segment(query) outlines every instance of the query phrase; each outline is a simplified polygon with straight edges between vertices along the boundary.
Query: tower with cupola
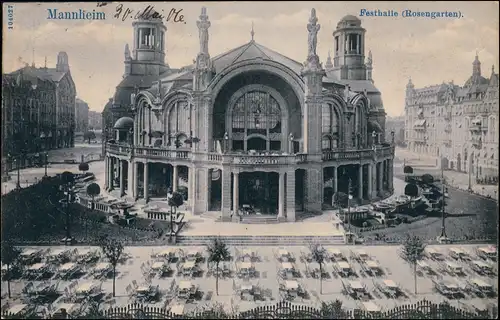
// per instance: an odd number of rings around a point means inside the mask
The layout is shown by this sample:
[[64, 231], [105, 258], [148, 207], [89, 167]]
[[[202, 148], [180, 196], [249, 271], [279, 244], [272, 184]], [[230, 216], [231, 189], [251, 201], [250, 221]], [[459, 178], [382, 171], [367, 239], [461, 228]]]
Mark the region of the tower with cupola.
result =
[[146, 19], [142, 18], [133, 22], [134, 42], [132, 48], [132, 54], [127, 43], [124, 54], [125, 58], [125, 72], [124, 77], [131, 75], [153, 75], [157, 76], [163, 73], [169, 69], [168, 65], [165, 61], [166, 54], [165, 37], [167, 29], [162, 20], [157, 18], [150, 18]]
[[[341, 80], [367, 80], [368, 76], [367, 67], [365, 63], [365, 36], [366, 30], [361, 27], [361, 21], [356, 17], [351, 15], [347, 15], [338, 22], [336, 29], [333, 33], [334, 45], [334, 51], [333, 66], [331, 73], [334, 78]], [[371, 65], [369, 74], [371, 79]]]

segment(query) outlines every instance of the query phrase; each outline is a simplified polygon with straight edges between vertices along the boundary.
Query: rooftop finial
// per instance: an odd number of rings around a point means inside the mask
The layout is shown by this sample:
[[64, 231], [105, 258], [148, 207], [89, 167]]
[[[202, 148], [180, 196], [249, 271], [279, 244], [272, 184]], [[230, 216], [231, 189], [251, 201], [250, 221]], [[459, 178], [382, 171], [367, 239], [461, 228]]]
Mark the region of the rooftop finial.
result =
[[45, 56], [45, 58], [44, 67], [47, 68], [47, 56]]
[[494, 74], [495, 73], [494, 66], [493, 64], [492, 66], [492, 74]]
[[32, 53], [32, 67], [35, 67], [35, 49], [33, 46]]
[[254, 34], [255, 36], [254, 27], [254, 23], [252, 20], [251, 35], [251, 40], [254, 41]]

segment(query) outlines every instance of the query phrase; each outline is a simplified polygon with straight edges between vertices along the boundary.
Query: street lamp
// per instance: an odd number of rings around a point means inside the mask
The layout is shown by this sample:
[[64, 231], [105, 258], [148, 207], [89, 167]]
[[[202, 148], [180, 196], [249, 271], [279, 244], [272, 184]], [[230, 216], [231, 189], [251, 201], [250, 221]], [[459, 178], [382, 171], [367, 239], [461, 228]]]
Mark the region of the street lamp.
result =
[[61, 181], [62, 183], [60, 187], [64, 193], [66, 197], [60, 200], [59, 201], [63, 209], [62, 213], [65, 214], [66, 220], [66, 237], [64, 240], [65, 244], [72, 243], [71, 233], [70, 228], [70, 213], [68, 207], [70, 203], [74, 200], [74, 190], [73, 186], [74, 182], [74, 174], [68, 171], [64, 171], [60, 176]]
[[48, 161], [48, 154], [46, 151], [44, 157], [45, 157], [44, 170], [45, 171], [44, 174], [44, 178], [47, 178], [48, 177], [47, 173]]
[[16, 190], [17, 190], [21, 189], [20, 182], [20, 161], [16, 158], [13, 159], [14, 163], [16, 163], [17, 171], [17, 175]]
[[348, 243], [352, 243], [351, 222], [350, 207], [351, 201], [353, 197], [351, 193], [352, 181], [349, 177], [348, 186], [348, 209], [347, 214], [348, 232]]
[[229, 148], [229, 136], [227, 132], [227, 130], [224, 134], [224, 152], [227, 153]]
[[448, 189], [445, 186], [445, 182], [443, 179], [442, 186], [442, 194], [443, 192], [442, 199], [442, 218], [441, 233], [440, 238], [441, 242], [446, 241], [447, 239], [446, 233], [445, 230], [445, 218], [446, 214], [445, 211], [446, 201], [446, 197], [448, 193]]

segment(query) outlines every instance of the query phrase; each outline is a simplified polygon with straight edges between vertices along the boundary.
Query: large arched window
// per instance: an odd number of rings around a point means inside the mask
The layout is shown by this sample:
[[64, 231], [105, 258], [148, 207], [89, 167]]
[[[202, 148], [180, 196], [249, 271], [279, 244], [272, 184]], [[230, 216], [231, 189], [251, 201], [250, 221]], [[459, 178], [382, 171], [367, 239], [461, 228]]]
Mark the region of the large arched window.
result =
[[236, 101], [233, 111], [232, 128], [232, 132], [243, 132], [247, 131], [248, 134], [258, 134], [267, 135], [267, 129], [271, 133], [281, 133], [281, 111], [278, 103], [272, 96], [265, 92], [253, 91], [245, 94]]
[[338, 148], [339, 140], [339, 116], [336, 110], [332, 104], [326, 103], [322, 105], [322, 150], [329, 150]]
[[181, 147], [186, 137], [190, 137], [192, 133], [192, 119], [191, 114], [192, 110], [191, 105], [188, 101], [184, 100], [176, 100], [170, 107], [168, 114], [168, 122], [167, 128], [169, 135], [171, 145], [179, 144], [177, 145]]
[[282, 125], [282, 107], [270, 92], [258, 90], [251, 90], [240, 96], [235, 102], [232, 107], [231, 120], [231, 133], [233, 149], [238, 150], [281, 150], [282, 134], [283, 130]]

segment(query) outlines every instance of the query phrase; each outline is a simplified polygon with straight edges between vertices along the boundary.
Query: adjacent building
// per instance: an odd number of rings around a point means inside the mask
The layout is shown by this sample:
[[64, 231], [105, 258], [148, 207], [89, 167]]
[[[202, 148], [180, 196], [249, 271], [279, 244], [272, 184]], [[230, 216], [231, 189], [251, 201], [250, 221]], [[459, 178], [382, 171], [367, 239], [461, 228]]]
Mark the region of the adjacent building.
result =
[[88, 118], [88, 126], [89, 130], [102, 130], [102, 113], [95, 111], [89, 111]]
[[75, 104], [76, 90], [70, 71], [66, 52], [59, 52], [56, 68], [38, 67], [28, 65], [11, 73], [2, 75], [2, 157], [4, 163], [11, 163], [15, 158], [22, 163], [29, 161], [32, 154], [51, 149], [74, 146], [75, 114]]
[[[165, 26], [161, 20], [138, 20], [133, 23], [134, 40], [133, 51], [125, 50], [125, 76], [104, 111], [106, 126], [114, 119], [113, 135], [106, 145], [106, 187], [121, 196], [143, 201], [165, 197], [169, 190], [187, 189], [189, 206], [194, 214], [215, 210], [222, 212], [222, 220], [245, 219], [237, 214], [242, 210], [275, 217], [279, 221], [295, 221], [297, 216], [306, 212], [320, 212], [323, 204], [331, 204], [334, 193], [350, 193], [356, 202], [366, 202], [386, 197], [392, 193], [394, 145], [385, 141], [385, 113], [380, 92], [373, 84], [371, 54], [365, 59], [365, 30], [357, 17], [348, 15], [339, 22], [333, 34], [335, 58], [328, 57], [325, 70], [316, 51], [318, 26], [315, 9], [303, 27], [309, 30], [309, 38], [302, 40], [308, 51], [305, 63], [298, 62], [258, 43], [252, 30], [247, 43], [211, 58], [209, 51], [209, 18], [204, 7], [197, 23], [199, 31], [199, 50], [193, 64], [175, 70], [165, 63]], [[122, 115], [119, 119], [111, 118], [117, 114]]]
[[477, 54], [472, 64], [472, 74], [462, 87], [451, 82], [417, 89], [410, 79], [406, 89], [405, 118], [405, 136], [409, 150], [422, 154], [430, 155], [441, 159], [441, 164], [444, 168], [464, 172], [469, 172], [477, 178], [498, 177], [499, 83], [498, 75], [492, 66], [489, 78], [483, 77], [479, 58]]
[[394, 142], [396, 146], [404, 147], [406, 146], [405, 139], [405, 116], [390, 117], [387, 117], [386, 122], [386, 128], [385, 132], [386, 136], [386, 140], [389, 141], [392, 137], [394, 133]]
[[75, 107], [75, 133], [83, 133], [87, 131], [88, 131], [89, 123], [89, 108], [88, 104], [84, 101], [78, 98], [76, 98]]

